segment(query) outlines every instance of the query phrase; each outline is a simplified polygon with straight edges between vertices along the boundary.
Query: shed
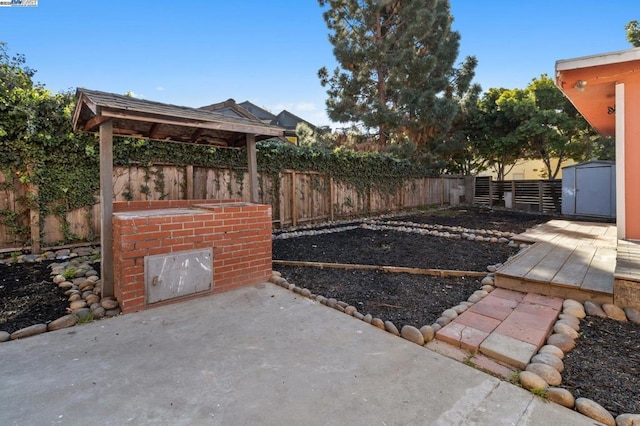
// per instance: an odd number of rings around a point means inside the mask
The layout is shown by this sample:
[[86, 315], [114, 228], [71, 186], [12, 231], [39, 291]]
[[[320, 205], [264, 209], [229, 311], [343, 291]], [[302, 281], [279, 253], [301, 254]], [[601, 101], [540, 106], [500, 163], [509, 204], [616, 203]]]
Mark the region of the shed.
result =
[[579, 163], [563, 167], [562, 184], [562, 214], [571, 215], [596, 216], [611, 218], [616, 218], [616, 174], [614, 161], [591, 160], [586, 162]]

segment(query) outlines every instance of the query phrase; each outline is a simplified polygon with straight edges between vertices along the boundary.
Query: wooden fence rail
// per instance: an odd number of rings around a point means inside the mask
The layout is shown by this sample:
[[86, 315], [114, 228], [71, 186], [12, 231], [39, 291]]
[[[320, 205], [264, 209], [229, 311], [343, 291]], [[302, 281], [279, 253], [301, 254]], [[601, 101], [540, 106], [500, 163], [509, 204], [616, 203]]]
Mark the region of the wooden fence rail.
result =
[[[458, 176], [445, 176], [433, 178], [407, 179], [402, 186], [392, 193], [373, 190], [363, 192], [315, 172], [285, 171], [276, 180], [259, 173], [259, 202], [272, 205], [272, 218], [275, 227], [295, 226], [301, 224], [407, 209], [430, 205], [446, 205], [466, 200], [472, 202], [474, 178]], [[114, 167], [114, 201], [140, 200], [209, 199], [240, 199], [249, 202], [249, 178], [246, 170], [232, 169], [215, 169], [192, 166], [157, 165], [149, 168], [137, 167]], [[52, 214], [33, 223], [32, 214], [20, 201], [29, 189], [16, 179], [9, 181], [0, 172], [0, 213], [4, 216], [0, 223], [0, 249], [23, 248], [30, 244], [29, 239], [34, 235], [40, 235], [42, 246], [55, 245], [65, 240], [63, 229], [80, 240], [93, 241], [100, 236], [100, 204], [69, 212], [64, 221]]]

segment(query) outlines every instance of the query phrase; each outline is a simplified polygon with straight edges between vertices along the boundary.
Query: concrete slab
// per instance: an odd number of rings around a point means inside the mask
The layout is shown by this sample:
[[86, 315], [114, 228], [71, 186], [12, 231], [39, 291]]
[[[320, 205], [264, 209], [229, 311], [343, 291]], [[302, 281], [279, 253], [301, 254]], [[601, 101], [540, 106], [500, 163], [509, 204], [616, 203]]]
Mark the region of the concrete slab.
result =
[[489, 357], [508, 364], [520, 369], [524, 369], [531, 359], [537, 352], [537, 348], [535, 345], [518, 340], [514, 338], [493, 332], [483, 342], [480, 347], [480, 352]]
[[266, 283], [212, 296], [0, 344], [0, 402], [0, 424], [78, 424], [265, 425], [412, 424], [465, 425], [469, 424], [586, 425], [594, 423], [578, 413], [552, 404], [539, 404], [532, 394], [488, 375], [271, 284]]

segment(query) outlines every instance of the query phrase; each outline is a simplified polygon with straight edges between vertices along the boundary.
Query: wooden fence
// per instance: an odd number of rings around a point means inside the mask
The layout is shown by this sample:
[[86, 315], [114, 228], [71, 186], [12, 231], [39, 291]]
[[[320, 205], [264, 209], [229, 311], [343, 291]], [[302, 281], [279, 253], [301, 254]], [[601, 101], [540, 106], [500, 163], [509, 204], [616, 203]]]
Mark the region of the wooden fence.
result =
[[562, 180], [521, 180], [493, 181], [491, 177], [475, 177], [475, 185], [474, 204], [494, 206], [504, 206], [520, 210], [542, 212], [561, 213], [562, 185]]
[[[279, 175], [279, 181], [274, 181], [268, 176], [259, 174], [259, 202], [272, 205], [272, 218], [275, 227], [295, 226], [306, 223], [340, 219], [354, 216], [402, 210], [430, 205], [446, 205], [472, 199], [474, 179], [457, 176], [448, 176], [406, 180], [400, 188], [391, 193], [371, 190], [364, 193], [321, 174], [312, 172], [285, 171]], [[114, 201], [176, 199], [236, 199], [249, 200], [249, 178], [246, 170], [201, 168], [193, 166], [179, 167], [168, 165], [160, 165], [148, 168], [136, 167], [114, 167]], [[64, 226], [68, 227], [66, 232], [86, 241], [97, 240], [100, 232], [100, 204], [69, 212], [64, 221], [53, 215], [32, 222], [33, 213], [28, 210], [20, 200], [29, 189], [16, 179], [9, 183], [0, 172], [0, 213], [14, 217], [12, 226], [0, 222], [0, 249], [23, 248], [28, 244], [28, 236], [39, 231], [43, 246], [50, 246], [65, 240]]]

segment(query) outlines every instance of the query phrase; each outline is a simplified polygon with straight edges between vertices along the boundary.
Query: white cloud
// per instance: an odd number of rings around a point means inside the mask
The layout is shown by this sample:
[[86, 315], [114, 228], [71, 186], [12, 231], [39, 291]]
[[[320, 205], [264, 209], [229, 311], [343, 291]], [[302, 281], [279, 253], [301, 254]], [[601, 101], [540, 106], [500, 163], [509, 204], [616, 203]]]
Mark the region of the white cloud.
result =
[[156, 91], [163, 91], [166, 89], [162, 86], [157, 86], [156, 89]]

